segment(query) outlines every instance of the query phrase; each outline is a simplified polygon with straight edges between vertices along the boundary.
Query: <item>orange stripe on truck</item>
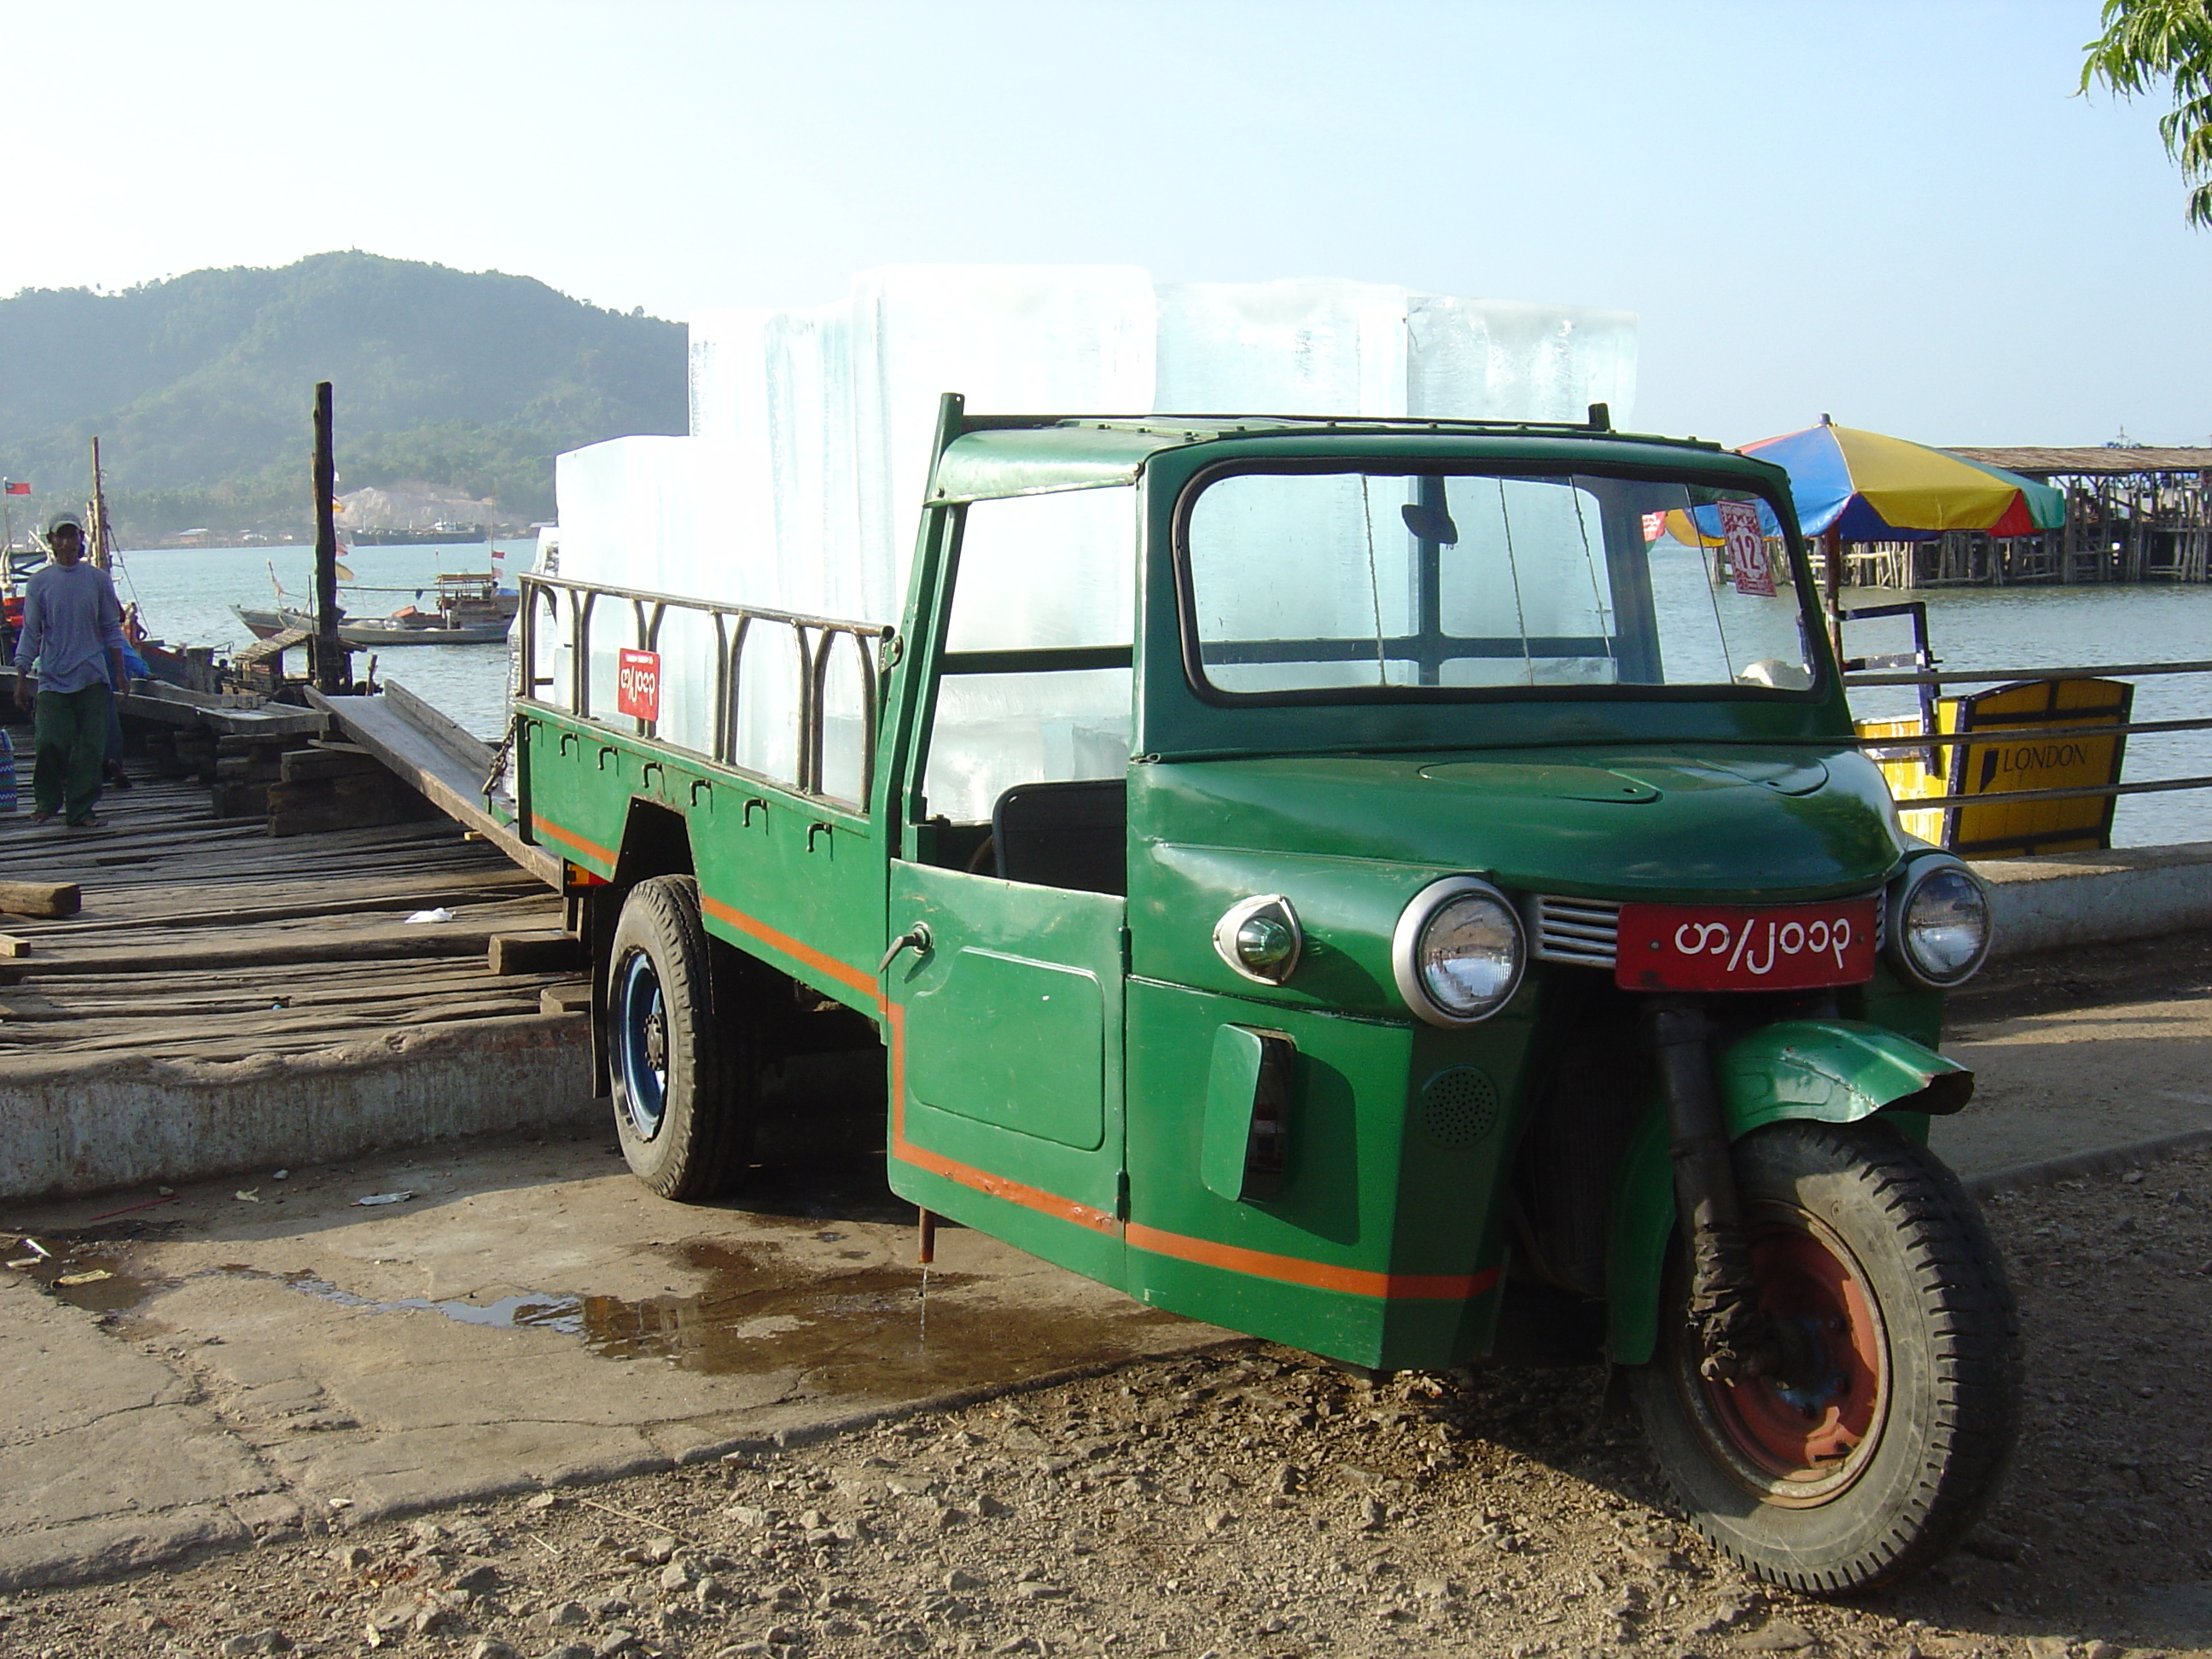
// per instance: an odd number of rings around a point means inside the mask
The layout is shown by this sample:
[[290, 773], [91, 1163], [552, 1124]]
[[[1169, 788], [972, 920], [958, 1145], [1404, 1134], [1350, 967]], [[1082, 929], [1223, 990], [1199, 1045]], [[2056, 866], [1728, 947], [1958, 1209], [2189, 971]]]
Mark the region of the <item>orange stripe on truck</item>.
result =
[[[1335, 1292], [1389, 1299], [1462, 1300], [1487, 1291], [1498, 1283], [1497, 1271], [1443, 1275], [1389, 1273], [1352, 1268], [1194, 1238], [1135, 1223], [1126, 1223], [1091, 1206], [966, 1164], [914, 1144], [905, 1137], [905, 1008], [890, 1000], [874, 977], [702, 892], [702, 910], [776, 951], [874, 999], [889, 1027], [891, 1057], [891, 1152], [902, 1161], [995, 1199], [1109, 1236], [1119, 1234], [1131, 1248], [1218, 1269]], [[574, 839], [540, 819], [540, 824], [565, 840]]]
[[701, 908], [706, 913], [836, 981], [883, 1001], [881, 994], [875, 978], [741, 912], [702, 891]]
[[613, 867], [618, 862], [616, 852], [590, 841], [554, 823], [541, 814], [532, 814], [532, 828], [576, 850]]
[[1193, 1263], [1322, 1290], [1389, 1299], [1464, 1299], [1491, 1289], [1497, 1279], [1496, 1270], [1462, 1275], [1395, 1274], [1341, 1267], [1186, 1237], [1132, 1222], [1125, 1226], [1125, 1241], [1133, 1248]]

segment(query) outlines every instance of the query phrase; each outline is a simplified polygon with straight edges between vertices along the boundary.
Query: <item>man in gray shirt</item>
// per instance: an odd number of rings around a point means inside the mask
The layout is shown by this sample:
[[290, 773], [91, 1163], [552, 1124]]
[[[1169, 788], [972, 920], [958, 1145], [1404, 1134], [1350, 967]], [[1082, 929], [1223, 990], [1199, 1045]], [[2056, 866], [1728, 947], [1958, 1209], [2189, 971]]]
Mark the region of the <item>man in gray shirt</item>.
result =
[[108, 736], [111, 684], [125, 684], [121, 608], [107, 572], [85, 562], [82, 526], [73, 514], [59, 514], [48, 526], [47, 540], [53, 559], [27, 583], [23, 626], [16, 647], [16, 698], [21, 707], [33, 706], [32, 675], [37, 673], [34, 720], [33, 823], [44, 823], [66, 807], [66, 822], [74, 828], [98, 828], [102, 822], [96, 814]]

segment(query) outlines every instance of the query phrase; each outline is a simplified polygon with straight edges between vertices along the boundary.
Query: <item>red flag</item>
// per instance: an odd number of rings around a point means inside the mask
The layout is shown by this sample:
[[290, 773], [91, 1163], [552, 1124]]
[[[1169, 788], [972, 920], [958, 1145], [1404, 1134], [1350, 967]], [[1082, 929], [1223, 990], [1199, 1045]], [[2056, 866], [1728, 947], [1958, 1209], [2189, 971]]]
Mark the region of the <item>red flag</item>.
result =
[[13, 495], [29, 495], [33, 492], [29, 483], [9, 480], [6, 483], [5, 493]]

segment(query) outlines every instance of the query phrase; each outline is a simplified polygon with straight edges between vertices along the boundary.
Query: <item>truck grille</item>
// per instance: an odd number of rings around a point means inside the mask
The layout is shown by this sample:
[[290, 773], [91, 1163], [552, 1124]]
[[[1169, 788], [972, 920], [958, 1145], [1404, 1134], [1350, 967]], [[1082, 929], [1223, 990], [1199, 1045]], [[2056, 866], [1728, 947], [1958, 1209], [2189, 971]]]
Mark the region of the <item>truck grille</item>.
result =
[[1534, 954], [1536, 958], [1607, 969], [1615, 967], [1619, 902], [1540, 895], [1534, 897]]

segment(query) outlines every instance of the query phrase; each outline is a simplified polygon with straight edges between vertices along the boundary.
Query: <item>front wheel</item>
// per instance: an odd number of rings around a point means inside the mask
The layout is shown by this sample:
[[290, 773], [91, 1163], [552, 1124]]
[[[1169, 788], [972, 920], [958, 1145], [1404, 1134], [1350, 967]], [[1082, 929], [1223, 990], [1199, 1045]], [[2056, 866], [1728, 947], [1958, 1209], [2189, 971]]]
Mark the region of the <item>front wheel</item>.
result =
[[614, 1113], [623, 1154], [637, 1178], [665, 1197], [694, 1202], [724, 1192], [746, 1161], [754, 1127], [754, 1075], [738, 1009], [718, 1008], [709, 942], [701, 921], [696, 881], [670, 875], [641, 881], [629, 893], [614, 931], [608, 969], [605, 1017]]
[[1879, 1122], [1838, 1125], [1786, 1121], [1753, 1132], [1734, 1151], [1762, 1311], [1774, 1322], [1783, 1373], [1728, 1385], [1701, 1377], [1680, 1263], [1671, 1278], [1659, 1353], [1629, 1378], [1653, 1450], [1696, 1527], [1720, 1550], [1757, 1577], [1813, 1595], [1860, 1591], [1898, 1580], [1939, 1559], [1959, 1542], [1987, 1504], [2014, 1440], [2021, 1404], [2018, 1317], [1997, 1253], [1972, 1200], [1942, 1162]]

